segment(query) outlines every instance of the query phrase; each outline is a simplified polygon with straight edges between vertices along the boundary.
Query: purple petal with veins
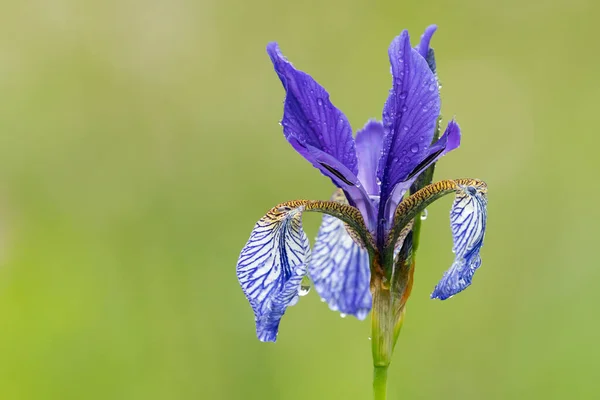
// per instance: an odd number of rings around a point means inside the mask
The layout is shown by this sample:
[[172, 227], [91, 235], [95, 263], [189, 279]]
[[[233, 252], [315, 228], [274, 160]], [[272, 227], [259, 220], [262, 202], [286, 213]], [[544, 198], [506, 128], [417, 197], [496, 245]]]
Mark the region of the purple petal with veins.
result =
[[[411, 47], [408, 32], [404, 31], [393, 40], [388, 51], [390, 60], [393, 83], [383, 111], [383, 123], [385, 130], [382, 151], [378, 166], [378, 177], [381, 183], [381, 200], [379, 208], [381, 216], [387, 200], [397, 183], [404, 181], [420, 162], [428, 156], [428, 148], [432, 140], [440, 110], [439, 88], [436, 78], [423, 57]], [[378, 234], [379, 238], [383, 237], [383, 227], [379, 227]]]

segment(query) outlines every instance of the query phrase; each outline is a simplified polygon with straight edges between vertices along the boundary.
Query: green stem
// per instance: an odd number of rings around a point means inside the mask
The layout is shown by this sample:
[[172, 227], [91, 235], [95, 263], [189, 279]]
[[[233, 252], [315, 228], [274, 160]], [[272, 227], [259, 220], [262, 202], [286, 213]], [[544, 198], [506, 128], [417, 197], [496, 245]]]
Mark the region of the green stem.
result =
[[385, 400], [387, 396], [387, 376], [388, 366], [374, 366], [373, 388], [373, 392], [374, 400]]
[[386, 399], [387, 372], [403, 319], [403, 313], [402, 298], [394, 293], [383, 281], [379, 276], [374, 276], [372, 280], [372, 293], [373, 297], [372, 320], [372, 350], [374, 370], [373, 382], [374, 398], [376, 400]]

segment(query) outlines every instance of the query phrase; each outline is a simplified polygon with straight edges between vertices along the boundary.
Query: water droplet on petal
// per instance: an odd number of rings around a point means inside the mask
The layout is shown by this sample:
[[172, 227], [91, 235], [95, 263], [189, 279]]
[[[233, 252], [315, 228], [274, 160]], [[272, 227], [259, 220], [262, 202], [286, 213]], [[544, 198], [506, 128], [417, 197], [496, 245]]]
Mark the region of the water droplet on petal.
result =
[[434, 91], [436, 87], [436, 84], [431, 84], [429, 87], [429, 89], [430, 91]]
[[308, 276], [304, 276], [300, 285], [300, 287], [298, 291], [298, 295], [301, 296], [305, 296], [310, 292], [311, 286], [311, 282]]
[[418, 144], [414, 143], [415, 144], [412, 144], [410, 149], [412, 153], [417, 153], [419, 149], [419, 148]]
[[318, 105], [321, 106], [323, 105], [323, 100], [320, 98], [318, 98], [317, 101]]
[[311, 286], [309, 286], [301, 285], [299, 289], [298, 294], [300, 296], [305, 296], [310, 292]]
[[428, 216], [428, 212], [427, 209], [424, 209], [420, 217], [421, 220], [424, 221], [426, 220]]
[[401, 100], [402, 99], [405, 99], [407, 97], [407, 93], [405, 92], [401, 92], [399, 96]]
[[396, 163], [400, 160], [399, 159], [398, 157], [394, 157], [392, 160], [393, 163]]
[[347, 315], [343, 313], [340, 313], [340, 317], [342, 318], [346, 318]]
[[406, 112], [408, 108], [407, 107], [405, 104], [401, 109], [402, 112]]

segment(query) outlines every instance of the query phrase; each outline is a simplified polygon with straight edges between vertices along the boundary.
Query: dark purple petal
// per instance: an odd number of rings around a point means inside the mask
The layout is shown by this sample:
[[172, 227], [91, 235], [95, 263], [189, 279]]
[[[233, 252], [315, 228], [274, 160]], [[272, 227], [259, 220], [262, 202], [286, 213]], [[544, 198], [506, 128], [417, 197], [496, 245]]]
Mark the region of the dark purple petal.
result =
[[[298, 151], [298, 146], [306, 148], [310, 146], [330, 155], [341, 163], [355, 176], [358, 172], [356, 155], [352, 129], [345, 115], [331, 103], [328, 92], [309, 75], [294, 68], [281, 53], [277, 44], [273, 42], [267, 46], [267, 51], [273, 63], [275, 69], [286, 91], [282, 124], [285, 137], [290, 141], [294, 138], [298, 143], [294, 146]], [[305, 152], [300, 153], [314, 164], [313, 160], [308, 158]]]
[[459, 125], [452, 119], [448, 124], [444, 133], [428, 150], [426, 155], [408, 176], [406, 180], [398, 183], [393, 189], [386, 206], [385, 214], [388, 218], [392, 218], [397, 205], [402, 199], [406, 192], [422, 172], [449, 152], [459, 147], [461, 136]]
[[426, 28], [424, 33], [421, 37], [419, 45], [415, 48], [423, 58], [427, 58], [429, 52], [430, 46], [430, 42], [433, 35], [437, 29], [437, 25], [431, 25]]
[[369, 195], [379, 195], [379, 186], [377, 183], [377, 169], [383, 143], [383, 138], [384, 132], [383, 125], [379, 122], [371, 119], [363, 128], [357, 132], [356, 139], [356, 151], [358, 159], [358, 178]]
[[434, 74], [436, 73], [436, 63], [434, 49], [430, 47], [430, 43], [432, 35], [437, 29], [437, 25], [432, 25], [425, 29], [424, 33], [421, 37], [420, 43], [415, 48], [423, 58], [425, 58], [429, 67]]
[[348, 200], [351, 205], [358, 208], [363, 216], [366, 226], [371, 230], [375, 229], [376, 219], [376, 209], [373, 205], [368, 195], [356, 176], [344, 165], [334, 157], [312, 146], [303, 146], [293, 137], [289, 139], [293, 147], [325, 175], [331, 178], [335, 185], [344, 190]]
[[351, 127], [345, 115], [330, 102], [328, 93], [309, 75], [294, 68], [281, 53], [276, 43], [269, 43], [267, 50], [275, 69], [286, 91], [282, 123], [284, 134], [295, 150], [308, 160], [326, 176], [332, 179], [333, 183], [345, 191], [351, 204], [360, 209], [368, 226], [372, 226], [376, 218], [367, 194], [357, 178], [358, 165]]
[[381, 156], [378, 167], [378, 177], [381, 183], [381, 199], [380, 208], [384, 205], [396, 184], [405, 180], [418, 164], [427, 157], [429, 145], [432, 141], [440, 108], [439, 88], [436, 78], [424, 59], [416, 50], [412, 49], [407, 31], [403, 31], [401, 35], [395, 38], [390, 45], [389, 54], [393, 79], [393, 85], [383, 111], [383, 122], [385, 129], [385, 133]]

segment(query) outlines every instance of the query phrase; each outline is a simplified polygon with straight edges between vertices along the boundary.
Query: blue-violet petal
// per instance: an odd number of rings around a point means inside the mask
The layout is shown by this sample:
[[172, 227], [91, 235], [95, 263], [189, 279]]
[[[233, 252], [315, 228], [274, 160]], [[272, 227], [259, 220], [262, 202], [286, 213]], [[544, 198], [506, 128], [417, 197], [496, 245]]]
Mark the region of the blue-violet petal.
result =
[[384, 205], [396, 184], [406, 179], [418, 164], [427, 156], [429, 147], [433, 138], [440, 109], [439, 89], [436, 77], [430, 69], [425, 59], [415, 50], [411, 47], [408, 32], [404, 30], [401, 35], [395, 38], [390, 45], [389, 54], [393, 79], [393, 84], [383, 110], [383, 124], [385, 128], [385, 133], [381, 156], [378, 167], [378, 177], [381, 183], [381, 199], [380, 208]]

